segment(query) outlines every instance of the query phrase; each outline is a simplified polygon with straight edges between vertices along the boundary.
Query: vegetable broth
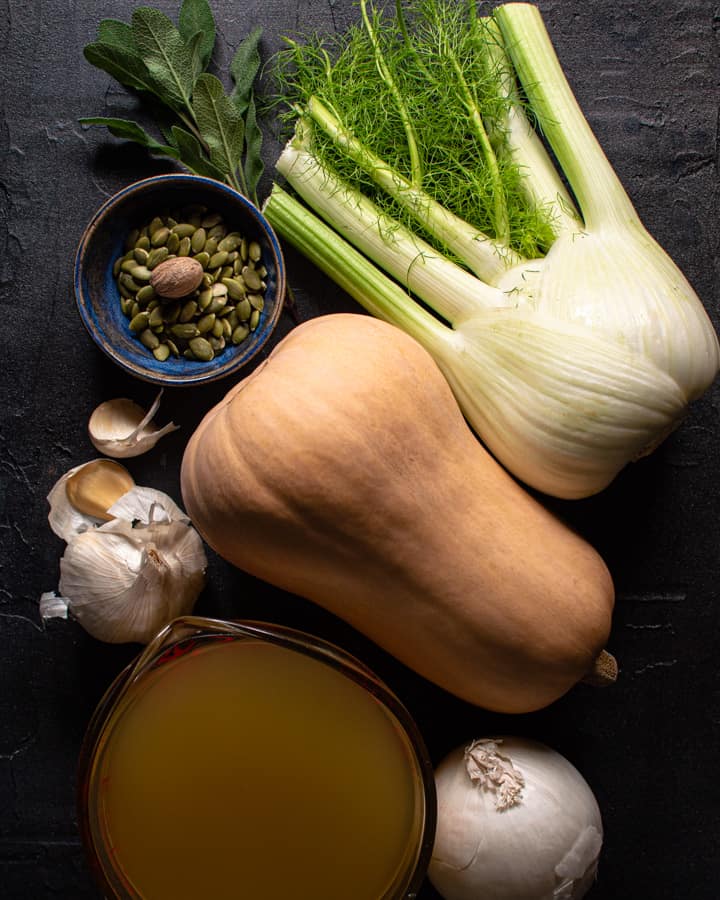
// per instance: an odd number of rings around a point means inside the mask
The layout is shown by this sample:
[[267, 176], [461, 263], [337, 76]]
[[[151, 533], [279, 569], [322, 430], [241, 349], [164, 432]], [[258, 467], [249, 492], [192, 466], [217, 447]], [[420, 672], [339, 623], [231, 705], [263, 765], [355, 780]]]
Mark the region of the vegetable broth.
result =
[[240, 900], [373, 900], [402, 896], [400, 885], [413, 867], [423, 826], [420, 778], [417, 761], [402, 728], [371, 693], [334, 668], [307, 655], [265, 641], [243, 640], [200, 643], [189, 652], [153, 669], [128, 691], [127, 700], [105, 731], [91, 774], [90, 792], [98, 797], [97, 826], [130, 895], [150, 900], [197, 900], [201, 897]]

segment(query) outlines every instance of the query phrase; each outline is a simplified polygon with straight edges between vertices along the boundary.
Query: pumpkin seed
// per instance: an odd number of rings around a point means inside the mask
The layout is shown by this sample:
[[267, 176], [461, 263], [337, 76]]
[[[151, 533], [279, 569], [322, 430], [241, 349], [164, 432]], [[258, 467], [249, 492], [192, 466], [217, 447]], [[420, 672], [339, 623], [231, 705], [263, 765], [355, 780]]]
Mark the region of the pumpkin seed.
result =
[[167, 342], [160, 343], [159, 345], [152, 350], [154, 356], [158, 361], [162, 362], [166, 361], [169, 357], [171, 352], [170, 348]]
[[221, 282], [227, 289], [229, 296], [238, 301], [243, 299], [245, 295], [245, 289], [241, 279], [235, 278], [223, 278]]
[[241, 321], [242, 322], [248, 321], [252, 313], [252, 307], [249, 298], [244, 298], [238, 303], [236, 308]]
[[197, 328], [200, 334], [202, 335], [212, 330], [216, 322], [216, 318], [215, 314], [210, 313], [201, 317], [197, 322]]
[[172, 232], [178, 235], [180, 239], [192, 237], [196, 229], [195, 226], [187, 222], [182, 222], [172, 227]]
[[191, 241], [190, 237], [185, 237], [181, 238], [177, 251], [177, 255], [181, 257], [186, 257], [190, 255], [191, 249]]
[[189, 340], [189, 347], [197, 359], [204, 361], [209, 361], [213, 359], [215, 354], [212, 345], [203, 337], [197, 337]]
[[213, 238], [208, 237], [203, 248], [203, 251], [208, 253], [211, 259], [218, 249], [217, 245], [219, 243]]
[[180, 323], [178, 324], [172, 325], [170, 330], [174, 337], [188, 340], [198, 336], [198, 331], [196, 325], [191, 323]]
[[196, 254], [203, 250], [206, 242], [207, 237], [205, 229], [201, 227], [198, 227], [191, 237], [191, 245], [193, 253]]
[[201, 311], [205, 311], [210, 304], [213, 298], [213, 292], [211, 288], [205, 288], [199, 293], [198, 300], [198, 309]]
[[259, 291], [262, 287], [262, 280], [256, 271], [248, 266], [246, 266], [241, 270], [242, 277], [247, 287], [252, 291]]
[[131, 305], [130, 310], [129, 318], [132, 319], [139, 314], [142, 310], [139, 303], [137, 301], [133, 300]]
[[222, 337], [224, 333], [224, 329], [223, 324], [221, 319], [216, 319], [213, 324], [212, 330], [212, 335], [216, 338]]
[[147, 261], [149, 256], [149, 252], [144, 248], [140, 248], [136, 247], [133, 252], [134, 257], [137, 263], [141, 265], [147, 265]]
[[220, 319], [223, 330], [223, 335], [226, 339], [231, 337], [233, 330], [227, 318]]
[[146, 235], [142, 235], [144, 236], [139, 237], [135, 243], [135, 249], [141, 249], [150, 250], [150, 238]]
[[148, 327], [149, 321], [149, 314], [145, 311], [141, 311], [134, 315], [129, 324], [130, 330], [136, 333], [141, 332]]
[[209, 229], [208, 234], [208, 238], [213, 239], [219, 242], [224, 239], [227, 234], [227, 228], [224, 223], [220, 222]]
[[160, 342], [158, 337], [151, 329], [147, 328], [140, 333], [139, 338], [140, 340], [148, 349], [153, 350], [159, 346]]
[[175, 356], [179, 356], [180, 354], [179, 350], [176, 344], [170, 338], [166, 338], [165, 342], [169, 349], [171, 353]]
[[250, 293], [247, 296], [247, 298], [254, 309], [261, 311], [264, 309], [264, 299], [260, 294]]
[[145, 303], [150, 301], [155, 298], [155, 291], [152, 285], [148, 284], [140, 288], [140, 289], [137, 293], [136, 298], [139, 303]]
[[255, 241], [251, 241], [248, 247], [248, 253], [249, 259], [254, 262], [258, 262], [261, 258], [262, 254], [262, 250], [260, 244]]
[[210, 255], [203, 251], [194, 254], [194, 258], [201, 264], [204, 269], [207, 269], [210, 259]]
[[126, 317], [130, 315], [131, 310], [133, 302], [132, 298], [121, 297], [121, 309], [123, 313]]
[[193, 318], [198, 308], [198, 303], [194, 300], [188, 300], [182, 307], [179, 316], [179, 323], [189, 323]]
[[234, 345], [238, 345], [244, 340], [246, 339], [250, 332], [250, 329], [245, 325], [240, 324], [234, 329], [232, 333], [231, 340]]
[[153, 270], [170, 255], [167, 247], [163, 246], [154, 249], [149, 252], [146, 265], [148, 269]]
[[120, 271], [126, 273], [131, 273], [132, 269], [138, 265], [137, 261], [135, 260], [134, 256], [130, 259], [121, 259], [120, 264]]
[[260, 315], [260, 310], [254, 309], [250, 317], [249, 324], [251, 331], [255, 331], [259, 323]]
[[222, 217], [219, 213], [213, 212], [205, 215], [201, 222], [201, 226], [206, 229], [214, 227], [222, 222]]
[[150, 242], [152, 247], [157, 247], [165, 245], [171, 231], [165, 225], [155, 230], [150, 232]]
[[149, 281], [152, 274], [148, 267], [141, 265], [135, 264], [135, 266], [130, 273], [133, 279], [137, 282], [141, 281], [145, 282]]
[[164, 324], [164, 316], [162, 307], [158, 306], [151, 311], [149, 311], [149, 325], [151, 328], [162, 327]]
[[180, 244], [180, 240], [179, 236], [175, 233], [171, 231], [166, 244], [169, 254], [176, 254]]
[[242, 235], [238, 232], [231, 232], [224, 237], [218, 244], [218, 250], [230, 252], [236, 250], [241, 245], [242, 239]]
[[227, 263], [228, 251], [218, 251], [211, 254], [207, 266], [210, 269], [215, 269], [223, 266]]
[[147, 227], [150, 234], [151, 235], [160, 229], [166, 226], [165, 220], [159, 216], [155, 216], [150, 222]]

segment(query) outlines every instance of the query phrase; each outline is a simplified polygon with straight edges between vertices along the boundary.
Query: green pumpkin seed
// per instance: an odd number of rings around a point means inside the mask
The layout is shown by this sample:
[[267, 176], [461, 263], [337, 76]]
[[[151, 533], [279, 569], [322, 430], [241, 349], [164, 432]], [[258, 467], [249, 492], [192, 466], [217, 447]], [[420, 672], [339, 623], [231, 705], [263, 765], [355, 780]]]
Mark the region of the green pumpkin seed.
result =
[[163, 362], [169, 358], [171, 351], [167, 343], [163, 342], [156, 347], [152, 350], [154, 356], [158, 361]]
[[207, 269], [210, 258], [209, 254], [208, 254], [203, 251], [194, 254], [194, 258], [201, 264], [204, 269]]
[[133, 302], [131, 298], [122, 297], [120, 303], [121, 301], [121, 309], [124, 315], [127, 317], [130, 315]]
[[226, 263], [228, 255], [228, 251], [218, 251], [210, 255], [207, 268], [211, 269], [215, 269], [219, 267], [223, 267]]
[[212, 330], [216, 322], [216, 315], [211, 313], [203, 316], [197, 321], [197, 328], [200, 334], [203, 335]]
[[134, 248], [140, 236], [140, 230], [136, 228], [132, 229], [128, 235], [124, 245], [126, 250], [130, 250]]
[[136, 264], [134, 268], [131, 270], [130, 274], [136, 282], [149, 282], [152, 273], [148, 267], [146, 266]]
[[205, 311], [212, 301], [213, 297], [213, 293], [212, 288], [205, 288], [200, 291], [198, 298], [198, 309], [201, 311]]
[[198, 331], [196, 325], [191, 323], [180, 323], [171, 326], [171, 332], [175, 338], [190, 340], [190, 339], [198, 336]]
[[172, 232], [177, 235], [179, 239], [189, 238], [193, 235], [196, 229], [195, 226], [187, 222], [182, 222], [172, 227]]
[[220, 278], [226, 278], [224, 277], [232, 278], [234, 274], [233, 267], [232, 265], [226, 265], [221, 268], [220, 273]]
[[150, 235], [154, 234], [158, 230], [166, 226], [166, 224], [162, 217], [158, 216], [155, 216], [148, 225], [148, 231]]
[[170, 232], [167, 226], [163, 226], [150, 233], [150, 242], [152, 247], [158, 247], [166, 245]]
[[164, 315], [162, 307], [156, 306], [152, 311], [148, 310], [149, 314], [149, 326], [152, 328], [160, 327], [164, 325]]
[[233, 345], [237, 345], [247, 338], [251, 330], [245, 325], [239, 325], [233, 330], [231, 338]]
[[212, 313], [219, 316], [225, 308], [227, 304], [226, 303], [227, 298], [223, 296], [214, 296], [206, 311], [208, 313]]
[[218, 249], [217, 245], [218, 241], [213, 238], [208, 237], [204, 246], [203, 251], [208, 253], [211, 258], [216, 253]]
[[166, 338], [165, 342], [169, 349], [172, 354], [176, 357], [180, 355], [179, 349], [175, 343], [170, 338]]
[[169, 254], [176, 254], [180, 244], [180, 239], [177, 234], [171, 231], [166, 244]]
[[190, 237], [183, 237], [180, 241], [177, 252], [177, 255], [181, 257], [186, 257], [190, 255], [191, 249], [191, 241]]
[[144, 236], [139, 237], [135, 243], [135, 249], [141, 249], [150, 250], [150, 238], [146, 235], [142, 235]]
[[230, 232], [218, 243], [218, 250], [230, 252], [236, 250], [241, 246], [242, 240], [242, 235], [238, 232]]
[[248, 321], [252, 313], [252, 306], [248, 298], [243, 298], [237, 305], [236, 309], [241, 322], [245, 322]]
[[260, 244], [255, 241], [251, 241], [248, 247], [248, 255], [250, 260], [254, 262], [258, 262], [262, 256], [262, 250]]
[[142, 312], [140, 305], [137, 301], [133, 300], [131, 305], [130, 310], [129, 318], [132, 319], [140, 313]]
[[260, 315], [260, 310], [254, 309], [250, 317], [249, 324], [251, 332], [254, 331], [257, 327], [259, 323]]
[[142, 248], [135, 248], [133, 252], [134, 258], [138, 264], [143, 266], [147, 265], [149, 253], [146, 249]]
[[223, 278], [221, 282], [225, 286], [230, 297], [237, 301], [242, 300], [245, 295], [245, 288], [243, 283], [244, 277], [243, 275], [243, 279], [235, 278]]
[[251, 291], [259, 291], [262, 287], [262, 280], [255, 270], [246, 265], [242, 270], [242, 277], [247, 287]]
[[132, 271], [138, 264], [133, 255], [130, 259], [122, 259], [120, 265], [120, 271], [126, 273], [131, 273]]
[[226, 342], [224, 337], [216, 337], [212, 336], [207, 339], [216, 354], [221, 352], [226, 346]]
[[140, 288], [137, 294], [136, 300], [137, 299], [139, 303], [148, 303], [155, 298], [155, 291], [152, 285], [148, 284]]
[[140, 333], [139, 338], [143, 345], [152, 350], [159, 346], [160, 342], [158, 336], [150, 329], [148, 328]]
[[198, 227], [191, 237], [191, 245], [193, 253], [196, 254], [203, 250], [206, 242], [207, 237], [205, 229], [201, 227]]
[[221, 222], [211, 228], [207, 233], [209, 239], [215, 240], [219, 242], [225, 238], [227, 234], [227, 228], [224, 223]]
[[198, 303], [194, 300], [187, 300], [182, 307], [179, 316], [179, 323], [189, 323], [193, 318], [198, 308]]
[[233, 330], [227, 318], [223, 318], [220, 320], [223, 328], [223, 335], [227, 339], [231, 337]]
[[215, 212], [207, 213], [202, 220], [201, 224], [203, 228], [208, 229], [214, 227], [222, 222], [222, 217], [219, 213]]
[[224, 334], [223, 320], [219, 319], [215, 319], [213, 326], [211, 330], [212, 334], [215, 338], [221, 338]]
[[264, 300], [262, 296], [258, 294], [250, 293], [246, 296], [253, 308], [259, 311], [263, 311], [264, 307]]
[[197, 337], [190, 340], [189, 347], [197, 359], [204, 361], [209, 361], [213, 359], [215, 354], [212, 345], [203, 337]]
[[203, 277], [201, 284], [202, 288], [208, 288], [213, 286], [214, 280], [211, 274], [206, 272]]
[[134, 315], [129, 324], [130, 330], [136, 333], [141, 332], [147, 328], [149, 324], [149, 314], [145, 311], [141, 311]]
[[119, 276], [119, 284], [124, 284], [128, 289], [134, 293], [136, 293], [140, 290], [141, 286], [133, 279], [131, 275], [126, 272], [121, 272]]

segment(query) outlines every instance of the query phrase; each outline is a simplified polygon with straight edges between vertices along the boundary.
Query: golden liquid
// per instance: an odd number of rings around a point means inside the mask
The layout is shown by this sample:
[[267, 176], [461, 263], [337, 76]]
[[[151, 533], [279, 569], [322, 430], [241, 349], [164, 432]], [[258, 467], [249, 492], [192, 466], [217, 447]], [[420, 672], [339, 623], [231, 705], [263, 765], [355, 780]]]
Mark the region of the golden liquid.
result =
[[115, 723], [91, 773], [90, 795], [99, 797], [99, 829], [122, 877], [143, 900], [372, 900], [398, 896], [398, 884], [413, 867], [423, 821], [417, 762], [398, 723], [370, 693], [336, 670], [308, 656], [264, 641], [209, 642], [145, 675]]

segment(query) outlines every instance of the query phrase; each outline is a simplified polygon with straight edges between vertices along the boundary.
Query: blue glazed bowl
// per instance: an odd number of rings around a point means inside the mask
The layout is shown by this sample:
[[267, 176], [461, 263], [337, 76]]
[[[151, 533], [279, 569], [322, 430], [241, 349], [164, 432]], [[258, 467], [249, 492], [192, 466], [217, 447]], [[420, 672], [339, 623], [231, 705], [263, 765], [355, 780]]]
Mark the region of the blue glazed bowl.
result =
[[[208, 383], [237, 372], [255, 356], [271, 337], [282, 311], [285, 289], [285, 266], [279, 242], [270, 225], [260, 211], [241, 194], [224, 184], [205, 177], [181, 174], [170, 174], [153, 177], [131, 184], [109, 199], [95, 214], [83, 234], [76, 255], [74, 278], [76, 300], [83, 323], [99, 347], [118, 365], [132, 375], [149, 382], [169, 386], [184, 386]], [[205, 362], [172, 357], [162, 363], [130, 332], [129, 323], [121, 308], [119, 291], [113, 273], [113, 264], [125, 251], [124, 246], [128, 234], [165, 210], [202, 203], [211, 211], [221, 214], [231, 230], [238, 231], [261, 244], [263, 264], [267, 270], [264, 306], [257, 328], [238, 346], [229, 345], [210, 362]]]

